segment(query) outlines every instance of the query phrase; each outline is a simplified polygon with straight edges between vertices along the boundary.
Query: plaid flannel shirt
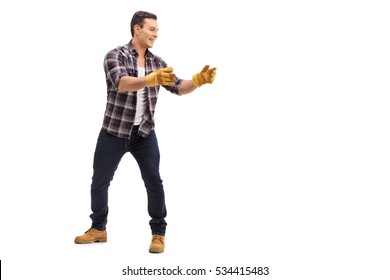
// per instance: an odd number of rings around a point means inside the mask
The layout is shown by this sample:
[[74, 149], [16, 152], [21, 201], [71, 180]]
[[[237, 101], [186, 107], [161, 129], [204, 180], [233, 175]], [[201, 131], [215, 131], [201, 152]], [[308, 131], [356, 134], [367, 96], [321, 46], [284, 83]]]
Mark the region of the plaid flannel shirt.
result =
[[[137, 92], [119, 92], [118, 87], [119, 81], [121, 77], [126, 76], [138, 77], [137, 66], [137, 60], [138, 54], [131, 41], [127, 44], [116, 48], [107, 53], [104, 60], [104, 68], [106, 76], [107, 92], [107, 103], [103, 123], [103, 127], [108, 133], [121, 138], [129, 138], [134, 124], [137, 100]], [[159, 86], [153, 87], [146, 87], [147, 101], [147, 107], [144, 115], [139, 127], [138, 136], [146, 137], [154, 127], [154, 114], [158, 96]], [[147, 50], [145, 56], [145, 76], [161, 68], [168, 67], [164, 60]], [[179, 87], [182, 80], [177, 78], [174, 86], [164, 86], [165, 89], [173, 93], [178, 94]]]

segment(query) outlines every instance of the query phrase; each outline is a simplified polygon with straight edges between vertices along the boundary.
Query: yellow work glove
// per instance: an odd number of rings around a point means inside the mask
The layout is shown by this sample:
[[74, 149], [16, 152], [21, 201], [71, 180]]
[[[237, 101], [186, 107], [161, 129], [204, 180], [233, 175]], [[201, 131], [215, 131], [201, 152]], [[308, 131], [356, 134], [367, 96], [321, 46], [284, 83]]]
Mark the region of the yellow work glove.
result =
[[174, 73], [173, 74], [173, 69], [172, 67], [168, 67], [166, 68], [162, 68], [146, 76], [146, 83], [147, 87], [152, 87], [158, 85], [169, 86], [173, 86], [175, 83], [176, 77]]
[[216, 73], [216, 69], [215, 67], [211, 68], [209, 67], [211, 66], [207, 65], [202, 69], [202, 71], [193, 75], [192, 80], [193, 84], [198, 87], [206, 83], [213, 83]]

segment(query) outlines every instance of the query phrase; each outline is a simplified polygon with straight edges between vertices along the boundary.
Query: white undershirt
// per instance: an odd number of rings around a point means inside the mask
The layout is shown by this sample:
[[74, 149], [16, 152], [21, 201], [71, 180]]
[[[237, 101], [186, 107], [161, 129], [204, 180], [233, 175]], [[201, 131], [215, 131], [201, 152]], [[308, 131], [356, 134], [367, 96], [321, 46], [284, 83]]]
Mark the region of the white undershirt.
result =
[[[143, 88], [137, 91], [137, 96], [136, 113], [135, 118], [134, 125], [138, 125], [140, 124], [142, 120], [142, 116], [143, 116], [147, 106], [147, 99], [146, 92], [145, 88]], [[145, 75], [145, 68], [143, 67], [138, 66], [138, 77], [144, 77]]]

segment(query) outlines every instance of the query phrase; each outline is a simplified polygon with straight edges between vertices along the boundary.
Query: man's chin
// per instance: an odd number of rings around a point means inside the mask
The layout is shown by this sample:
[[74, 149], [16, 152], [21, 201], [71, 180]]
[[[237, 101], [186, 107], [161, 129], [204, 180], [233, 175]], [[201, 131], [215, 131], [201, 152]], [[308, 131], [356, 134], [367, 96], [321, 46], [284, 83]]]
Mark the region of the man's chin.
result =
[[151, 40], [149, 41], [148, 42], [148, 47], [151, 48], [152, 48], [155, 42], [153, 39], [153, 41]]

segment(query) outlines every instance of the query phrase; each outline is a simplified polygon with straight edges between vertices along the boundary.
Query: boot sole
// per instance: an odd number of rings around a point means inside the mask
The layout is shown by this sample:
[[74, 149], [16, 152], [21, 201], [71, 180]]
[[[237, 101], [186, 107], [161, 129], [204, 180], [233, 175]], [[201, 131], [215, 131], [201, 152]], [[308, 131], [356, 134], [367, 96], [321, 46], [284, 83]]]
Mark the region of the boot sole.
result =
[[88, 241], [75, 241], [77, 240], [73, 241], [77, 244], [85, 244], [96, 243], [103, 242], [107, 242], [107, 238], [101, 238], [103, 239], [99, 239]]
[[161, 251], [149, 250], [149, 253], [156, 254], [162, 253], [165, 251], [163, 250]]

